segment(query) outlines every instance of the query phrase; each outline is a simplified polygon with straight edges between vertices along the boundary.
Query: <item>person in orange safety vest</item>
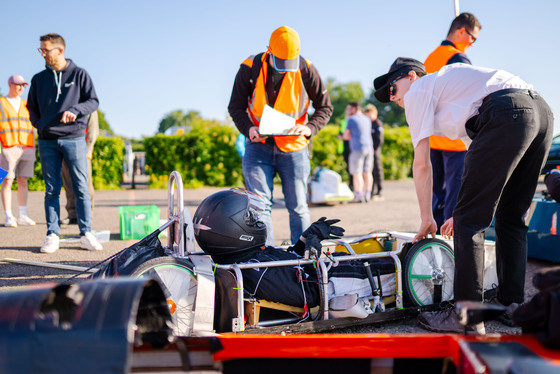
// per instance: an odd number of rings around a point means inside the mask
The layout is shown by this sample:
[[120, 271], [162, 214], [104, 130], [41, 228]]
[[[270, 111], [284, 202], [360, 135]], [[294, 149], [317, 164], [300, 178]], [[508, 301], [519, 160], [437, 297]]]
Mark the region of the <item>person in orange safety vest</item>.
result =
[[[446, 137], [433, 135], [430, 138], [430, 156], [433, 169], [433, 193], [432, 210], [439, 229], [447, 219], [451, 217], [456, 204], [459, 191], [464, 167], [464, 159], [466, 152], [466, 147], [460, 139], [452, 140]], [[446, 39], [429, 55], [424, 63], [427, 74], [439, 71], [443, 66], [455, 63], [472, 64], [465, 52], [477, 39], [481, 26], [476, 17], [470, 13], [462, 13], [453, 20]]]
[[[5, 214], [5, 227], [16, 227], [20, 225], [35, 225], [34, 221], [27, 216], [28, 178], [33, 177], [36, 150], [35, 143], [34, 130], [29, 118], [26, 100], [22, 99], [21, 95], [28, 84], [21, 75], [13, 75], [8, 79], [9, 91], [8, 96], [0, 97], [0, 139], [2, 151], [0, 155], [0, 167], [8, 172], [0, 190], [1, 198]], [[17, 174], [18, 189], [17, 193], [19, 209], [19, 216], [17, 220], [13, 215], [11, 204], [11, 189]]]
[[[300, 56], [300, 41], [298, 33], [290, 27], [282, 26], [273, 32], [266, 52], [251, 56], [242, 63], [236, 76], [228, 109], [231, 116], [238, 129], [246, 138], [245, 154], [242, 161], [245, 183], [248, 190], [263, 197], [266, 202], [266, 208], [261, 217], [267, 228], [267, 245], [272, 245], [273, 237], [271, 214], [274, 176], [278, 174], [282, 183], [282, 188], [289, 215], [291, 238], [291, 243], [296, 243], [302, 233], [310, 224], [310, 217], [307, 202], [307, 182], [310, 172], [310, 151], [309, 146], [312, 138], [327, 124], [333, 109], [327, 90], [317, 70], [311, 62]], [[264, 109], [273, 113], [276, 111], [288, 116], [287, 121], [293, 121], [288, 129], [280, 129], [278, 122], [271, 123], [270, 131], [259, 131]], [[311, 100], [314, 110], [312, 116], [307, 115]]]

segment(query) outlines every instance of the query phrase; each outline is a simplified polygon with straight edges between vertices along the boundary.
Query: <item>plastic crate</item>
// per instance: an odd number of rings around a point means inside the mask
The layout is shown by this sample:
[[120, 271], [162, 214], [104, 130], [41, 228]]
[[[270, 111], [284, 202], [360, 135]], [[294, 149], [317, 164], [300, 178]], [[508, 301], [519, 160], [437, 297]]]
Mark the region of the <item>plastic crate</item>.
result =
[[120, 236], [122, 240], [137, 239], [142, 239], [159, 227], [160, 209], [154, 205], [138, 205], [134, 206], [119, 206], [120, 232]]

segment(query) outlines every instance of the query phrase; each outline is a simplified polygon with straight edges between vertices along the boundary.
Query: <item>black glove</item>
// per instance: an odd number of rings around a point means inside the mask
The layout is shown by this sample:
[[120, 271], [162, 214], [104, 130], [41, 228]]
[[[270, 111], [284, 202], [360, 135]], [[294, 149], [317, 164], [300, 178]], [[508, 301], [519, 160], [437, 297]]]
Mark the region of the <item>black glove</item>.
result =
[[333, 226], [334, 224], [339, 222], [339, 219], [335, 219], [327, 220], [326, 217], [323, 217], [318, 220], [310, 225], [310, 227], [303, 232], [302, 235], [303, 238], [308, 239], [311, 234], [315, 235], [320, 241], [328, 239], [340, 239], [344, 234], [344, 229], [338, 226]]

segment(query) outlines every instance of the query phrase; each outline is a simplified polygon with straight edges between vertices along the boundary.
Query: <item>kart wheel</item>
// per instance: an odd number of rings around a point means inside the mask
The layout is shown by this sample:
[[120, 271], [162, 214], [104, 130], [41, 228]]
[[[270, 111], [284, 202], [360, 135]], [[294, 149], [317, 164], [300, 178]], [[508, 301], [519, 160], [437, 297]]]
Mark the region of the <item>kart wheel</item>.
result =
[[131, 277], [147, 277], [157, 280], [161, 285], [167, 301], [173, 324], [173, 329], [175, 336], [190, 336], [192, 329], [194, 317], [194, 308], [197, 289], [197, 279], [193, 272], [193, 264], [189, 261], [185, 259], [168, 256], [164, 256], [147, 261], [141, 265], [131, 273]]
[[454, 254], [452, 249], [448, 244], [441, 240], [437, 239], [425, 239], [413, 245], [409, 250], [405, 258], [403, 272], [403, 278], [405, 297], [415, 305], [419, 306], [432, 304], [453, 299], [454, 261]]

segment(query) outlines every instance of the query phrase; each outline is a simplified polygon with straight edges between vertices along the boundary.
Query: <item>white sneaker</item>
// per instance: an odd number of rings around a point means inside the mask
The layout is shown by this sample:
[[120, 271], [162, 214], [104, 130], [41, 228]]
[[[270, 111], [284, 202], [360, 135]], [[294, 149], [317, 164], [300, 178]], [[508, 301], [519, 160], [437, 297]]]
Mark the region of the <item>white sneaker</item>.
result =
[[53, 233], [51, 233], [51, 234], [47, 236], [42, 247], [40, 248], [40, 252], [43, 253], [53, 253], [57, 250], [59, 249], [59, 236]]
[[4, 226], [7, 227], [17, 227], [17, 225], [18, 225], [15, 217], [13, 216], [6, 218]]
[[22, 215], [24, 216], [20, 216], [17, 221], [18, 224], [24, 226], [29, 226], [36, 225], [36, 223], [30, 218], [26, 215]]
[[90, 232], [86, 232], [84, 236], [81, 236], [80, 243], [82, 248], [89, 250], [102, 250], [103, 248], [94, 235]]

